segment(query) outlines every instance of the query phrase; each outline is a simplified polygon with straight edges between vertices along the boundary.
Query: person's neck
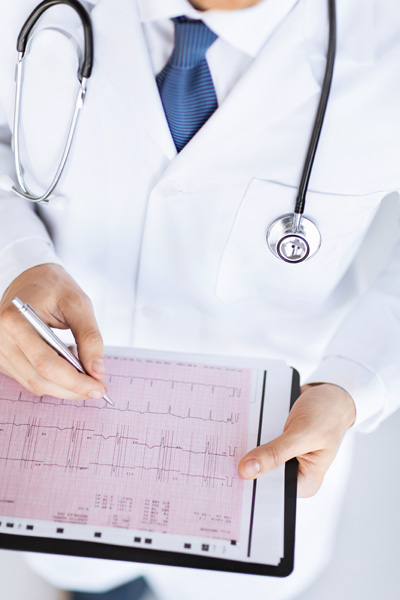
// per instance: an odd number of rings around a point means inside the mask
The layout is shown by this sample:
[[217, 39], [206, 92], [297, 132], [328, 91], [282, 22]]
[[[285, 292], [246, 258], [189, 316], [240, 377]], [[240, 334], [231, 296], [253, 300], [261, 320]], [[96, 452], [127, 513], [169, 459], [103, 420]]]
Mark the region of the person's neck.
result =
[[196, 9], [200, 11], [205, 11], [215, 9], [220, 10], [224, 10], [228, 11], [237, 10], [248, 8], [260, 2], [260, 0], [188, 0], [191, 5]]
[[189, 0], [189, 2], [196, 10], [203, 11], [208, 10], [204, 8], [203, 8], [197, 4], [194, 0]]

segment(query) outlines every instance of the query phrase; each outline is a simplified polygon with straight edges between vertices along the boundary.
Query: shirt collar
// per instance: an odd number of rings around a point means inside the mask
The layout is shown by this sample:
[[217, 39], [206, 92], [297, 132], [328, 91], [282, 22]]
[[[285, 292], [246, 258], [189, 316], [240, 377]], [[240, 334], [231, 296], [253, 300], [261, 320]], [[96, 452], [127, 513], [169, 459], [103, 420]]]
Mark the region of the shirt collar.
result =
[[201, 19], [222, 39], [250, 56], [256, 56], [276, 28], [289, 13], [299, 0], [263, 0], [255, 6], [245, 9], [230, 11], [215, 10], [205, 11], [198, 11], [186, 0], [136, 0], [142, 22], [157, 21], [183, 15], [196, 19]]

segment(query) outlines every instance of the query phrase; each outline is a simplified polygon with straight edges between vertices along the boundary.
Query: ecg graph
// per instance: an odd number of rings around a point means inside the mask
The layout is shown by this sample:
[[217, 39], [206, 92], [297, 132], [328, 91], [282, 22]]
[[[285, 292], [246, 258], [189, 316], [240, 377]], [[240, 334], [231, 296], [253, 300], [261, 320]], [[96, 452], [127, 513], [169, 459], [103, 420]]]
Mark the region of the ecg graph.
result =
[[114, 408], [101, 401], [89, 400], [77, 403], [45, 396], [40, 398], [33, 396], [12, 380], [4, 376], [0, 376], [0, 465], [1, 469], [0, 512], [5, 516], [134, 529], [235, 540], [239, 537], [243, 484], [237, 472], [237, 464], [246, 451], [249, 403], [251, 399], [252, 370], [161, 360], [118, 357], [106, 357], [109, 393], [115, 402]]

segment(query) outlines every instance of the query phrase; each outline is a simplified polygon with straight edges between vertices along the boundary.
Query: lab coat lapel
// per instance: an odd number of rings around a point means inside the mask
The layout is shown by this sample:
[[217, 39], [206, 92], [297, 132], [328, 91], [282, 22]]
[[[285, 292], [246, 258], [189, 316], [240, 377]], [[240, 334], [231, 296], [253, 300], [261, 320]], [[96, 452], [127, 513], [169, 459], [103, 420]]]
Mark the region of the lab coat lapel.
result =
[[[95, 74], [115, 97], [117, 110], [126, 111], [126, 122], [138, 122], [171, 162], [169, 168], [173, 170], [183, 165], [187, 167], [187, 157], [197, 176], [199, 163], [190, 160], [193, 152], [197, 160], [198, 152], [208, 156], [207, 148], [214, 143], [220, 148], [225, 143], [228, 147], [232, 136], [242, 137], [245, 130], [261, 128], [260, 134], [279, 121], [310, 98], [319, 96], [326, 53], [328, 24], [327, 2], [319, 0], [304, 0], [299, 2], [265, 46], [247, 73], [242, 77], [223, 104], [178, 156], [168, 126], [156, 84], [150, 59], [143, 33], [136, 3], [132, 0], [98, 0], [91, 12], [95, 34]], [[347, 32], [341, 32], [341, 21], [355, 23], [348, 13], [354, 13], [357, 7], [338, 0], [338, 18], [339, 40], [343, 39], [344, 47], [343, 56], [356, 64], [369, 63], [373, 54], [373, 39], [372, 0], [365, 0], [365, 8], [352, 36]], [[342, 59], [340, 51], [336, 62]]]
[[[315, 96], [315, 109], [304, 121], [306, 129], [311, 131], [325, 71], [329, 24], [327, 2], [319, 0], [304, 0], [299, 2], [266, 44], [247, 73], [243, 76], [217, 111], [171, 164], [170, 170], [179, 169], [182, 164], [190, 169], [190, 163], [193, 167], [193, 177], [198, 173], [198, 163], [193, 161], [193, 154], [207, 156], [207, 147], [217, 147], [228, 157], [233, 136], [250, 139], [252, 129], [257, 137], [268, 134], [268, 129], [284, 120], [285, 116], [294, 111]], [[359, 3], [337, 0], [337, 13], [338, 45], [333, 83], [342, 69], [357, 68], [371, 63], [374, 58], [374, 47], [373, 0], [365, 0], [365, 10], [360, 14]]]
[[136, 3], [132, 0], [101, 0], [96, 4], [91, 13], [95, 37], [95, 76], [103, 79], [104, 86], [113, 91], [118, 110], [126, 111], [128, 122], [134, 120], [140, 124], [152, 138], [156, 145], [160, 147], [169, 159], [176, 155], [176, 150], [165, 117], [146, 44]]
[[318, 97], [321, 87], [310, 67], [304, 37], [304, 5], [300, 2], [285, 20], [266, 44], [248, 71], [239, 81], [219, 108], [198, 133], [181, 152], [176, 160], [171, 164], [171, 168], [179, 167], [182, 161], [189, 161], [192, 153], [207, 154], [205, 148], [226, 146], [226, 151], [229, 156], [229, 146], [233, 137], [244, 138], [252, 137], [251, 133], [259, 137], [271, 126], [277, 124], [289, 113], [314, 96]]

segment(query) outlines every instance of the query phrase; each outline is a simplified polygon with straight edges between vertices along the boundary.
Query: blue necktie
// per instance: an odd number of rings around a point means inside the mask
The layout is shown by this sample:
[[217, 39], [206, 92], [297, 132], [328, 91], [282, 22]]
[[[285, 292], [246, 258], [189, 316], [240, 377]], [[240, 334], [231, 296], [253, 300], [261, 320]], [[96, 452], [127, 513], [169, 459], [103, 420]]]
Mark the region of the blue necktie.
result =
[[217, 100], [209, 68], [205, 56], [207, 50], [217, 37], [201, 20], [193, 21], [183, 17], [173, 18], [175, 29], [175, 44], [173, 52], [167, 64], [156, 78], [166, 116], [174, 142], [178, 152], [186, 145], [217, 108]]

